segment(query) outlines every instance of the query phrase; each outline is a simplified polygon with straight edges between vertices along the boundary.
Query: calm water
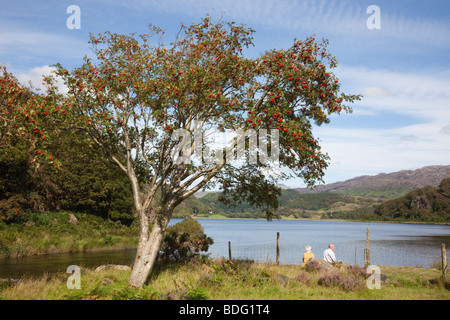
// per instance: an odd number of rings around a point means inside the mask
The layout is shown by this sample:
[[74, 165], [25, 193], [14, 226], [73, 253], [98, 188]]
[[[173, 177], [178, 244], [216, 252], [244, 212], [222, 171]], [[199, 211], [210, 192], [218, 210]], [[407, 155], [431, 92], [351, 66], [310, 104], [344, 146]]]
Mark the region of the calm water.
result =
[[[450, 226], [377, 223], [368, 223], [329, 221], [307, 221], [285, 220], [268, 222], [263, 220], [231, 219], [198, 219], [204, 229], [206, 234], [214, 239], [214, 243], [210, 248], [209, 252], [212, 258], [219, 256], [228, 257], [228, 241], [231, 242], [232, 258], [245, 258], [261, 261], [274, 262], [276, 258], [276, 234], [280, 232], [280, 264], [299, 264], [306, 245], [312, 246], [315, 257], [322, 258], [322, 253], [330, 242], [336, 245], [335, 254], [338, 259], [350, 264], [363, 265], [363, 254], [366, 243], [366, 229], [370, 228], [371, 252], [371, 263], [379, 265], [402, 266], [414, 266], [429, 267], [434, 263], [440, 262], [441, 256], [441, 243], [445, 243], [450, 251]], [[16, 278], [29, 275], [41, 274], [45, 272], [65, 272], [69, 265], [92, 267], [107, 263], [133, 265], [135, 250], [121, 250], [117, 251], [70, 254], [58, 254], [46, 256], [0, 260], [0, 278]], [[171, 225], [181, 220], [174, 219]]]
[[221, 220], [199, 219], [207, 235], [213, 237], [215, 244], [209, 249], [212, 257], [220, 256], [228, 257], [228, 241], [231, 241], [232, 258], [248, 258], [260, 261], [274, 262], [276, 258], [276, 233], [280, 232], [280, 264], [292, 264], [299, 263], [307, 245], [311, 246], [316, 257], [321, 258], [329, 243], [335, 244], [335, 252], [337, 259], [352, 264], [364, 265], [364, 249], [366, 245], [366, 228], [370, 230], [371, 263], [380, 265], [403, 266], [417, 266], [428, 267], [432, 264], [441, 261], [441, 243], [445, 243], [447, 248], [450, 246], [450, 226], [383, 223], [361, 223], [357, 222], [285, 220], [268, 222], [261, 220], [239, 220], [225, 219]]
[[136, 250], [130, 249], [128, 250], [106, 251], [100, 252], [78, 253], [71, 254], [69, 253], [55, 254], [43, 256], [36, 256], [20, 258], [4, 259], [0, 259], [0, 278], [16, 278], [40, 275], [45, 273], [60, 272], [65, 272], [70, 265], [76, 265], [82, 267], [95, 267], [104, 264], [116, 264], [133, 265]]

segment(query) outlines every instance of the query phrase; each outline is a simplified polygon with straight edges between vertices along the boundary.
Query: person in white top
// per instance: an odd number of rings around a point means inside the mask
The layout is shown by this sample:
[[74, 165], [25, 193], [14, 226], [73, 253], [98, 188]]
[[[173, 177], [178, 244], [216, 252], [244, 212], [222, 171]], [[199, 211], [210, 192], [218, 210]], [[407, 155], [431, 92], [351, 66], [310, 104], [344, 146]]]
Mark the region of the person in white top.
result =
[[329, 244], [328, 249], [327, 248], [324, 252], [324, 260], [330, 263], [334, 263], [338, 262], [336, 261], [335, 252], [334, 254], [335, 247], [333, 244]]

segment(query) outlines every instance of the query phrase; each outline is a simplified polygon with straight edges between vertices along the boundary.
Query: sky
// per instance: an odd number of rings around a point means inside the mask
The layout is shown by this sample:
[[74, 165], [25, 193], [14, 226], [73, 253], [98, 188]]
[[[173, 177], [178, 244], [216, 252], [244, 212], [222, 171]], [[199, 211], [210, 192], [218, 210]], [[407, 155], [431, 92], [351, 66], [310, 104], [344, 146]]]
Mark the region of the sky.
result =
[[[324, 178], [325, 183], [347, 180], [358, 176], [417, 169], [429, 165], [450, 165], [450, 2], [446, 0], [417, 1], [413, 0], [361, 0], [357, 1], [337, 0], [318, 0], [312, 1], [260, 0], [207, 1], [181, 0], [155, 1], [151, 0], [101, 1], [51, 0], [47, 1], [1, 0], [0, 19], [0, 62], [23, 83], [32, 82], [35, 87], [40, 87], [42, 76], [51, 73], [53, 63], [60, 63], [69, 69], [82, 65], [83, 56], [94, 57], [88, 43], [89, 35], [109, 31], [124, 34], [146, 34], [150, 23], [165, 30], [167, 43], [173, 40], [182, 22], [188, 25], [210, 15], [214, 20], [222, 16], [224, 20], [244, 24], [255, 30], [255, 46], [245, 54], [256, 55], [272, 48], [282, 49], [290, 47], [295, 39], [301, 40], [313, 35], [318, 39], [329, 39], [328, 49], [337, 58], [339, 65], [333, 71], [340, 80], [342, 92], [349, 94], [363, 94], [362, 100], [352, 104], [353, 112], [331, 117], [331, 123], [314, 128], [313, 134], [319, 139], [322, 149], [331, 159]], [[290, 187], [304, 187], [300, 179], [284, 183]], [[79, 15], [71, 9], [73, 5], [79, 7]]]

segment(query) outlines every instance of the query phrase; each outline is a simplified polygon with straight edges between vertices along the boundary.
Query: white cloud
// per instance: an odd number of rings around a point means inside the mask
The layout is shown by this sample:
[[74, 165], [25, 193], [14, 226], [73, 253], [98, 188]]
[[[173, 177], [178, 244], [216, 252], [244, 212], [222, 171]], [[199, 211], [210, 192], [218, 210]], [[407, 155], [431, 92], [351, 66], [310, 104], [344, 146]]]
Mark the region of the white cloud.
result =
[[[261, 26], [272, 28], [290, 30], [298, 30], [309, 34], [316, 32], [320, 34], [345, 36], [343, 35], [357, 35], [362, 39], [367, 37], [369, 31], [365, 23], [370, 16], [366, 11], [371, 3], [340, 0], [295, 1], [285, 0], [230, 0], [226, 1], [218, 0], [205, 1], [189, 0], [156, 1], [152, 0], [131, 0], [122, 2], [119, 4], [135, 10], [145, 8], [153, 11], [167, 13], [181, 13], [196, 17], [203, 16], [208, 13], [216, 17], [225, 12], [226, 20], [242, 21], [254, 27]], [[390, 10], [380, 4], [381, 12], [381, 29], [382, 35], [396, 41], [401, 40], [423, 44], [431, 44], [437, 46], [448, 46], [448, 40], [450, 36], [450, 26], [446, 20], [418, 19], [407, 16], [398, 11]]]
[[439, 122], [450, 118], [450, 78], [447, 70], [438, 74], [434, 73], [426, 74], [405, 73], [382, 70], [375, 70], [366, 68], [345, 66], [337, 69], [335, 73], [343, 84], [343, 92], [362, 93], [364, 97], [361, 101], [354, 103], [354, 110], [360, 108], [367, 109], [380, 114], [384, 112], [394, 113], [416, 117], [425, 120], [430, 121], [433, 119]]
[[[413, 128], [404, 128], [393, 130], [345, 129], [330, 129], [317, 132], [321, 139], [323, 150], [331, 156], [331, 163], [327, 173], [325, 181], [328, 183], [366, 174], [371, 175], [383, 172], [392, 172], [412, 167], [416, 168], [428, 165], [448, 165], [450, 157], [450, 148], [444, 147], [450, 144], [450, 139], [440, 138], [433, 134], [437, 130], [431, 125], [424, 125]], [[410, 132], [418, 132], [417, 136]]]
[[370, 86], [372, 87], [367, 87], [363, 89], [362, 93], [364, 97], [369, 98], [376, 99], [380, 99], [388, 97], [393, 95], [393, 93], [387, 90], [374, 86]]
[[450, 125], [445, 125], [447, 126], [442, 127], [440, 131], [438, 132], [441, 134], [450, 135]]
[[[449, 165], [450, 157], [450, 101], [449, 97], [450, 79], [448, 70], [444, 70], [438, 74], [434, 73], [426, 74], [405, 73], [350, 67], [340, 67], [336, 72], [343, 84], [342, 88], [345, 93], [356, 93], [361, 92], [365, 95], [362, 100], [352, 105], [355, 114], [346, 115], [350, 120], [353, 115], [374, 115], [370, 128], [365, 128], [355, 121], [355, 126], [348, 125], [344, 128], [333, 126], [333, 122], [315, 129], [314, 134], [320, 138], [323, 151], [330, 155], [332, 161], [324, 181], [328, 183], [366, 174], [372, 175], [382, 172], [392, 172], [409, 168], [417, 168], [428, 165]], [[385, 126], [385, 122], [394, 123], [398, 117], [399, 126]], [[413, 124], [407, 120], [412, 117], [418, 120]], [[385, 117], [394, 117], [389, 119]]]
[[17, 78], [21, 83], [26, 85], [31, 82], [33, 88], [38, 89], [42, 91], [46, 90], [43, 80], [43, 78], [50, 75], [54, 76], [56, 81], [55, 83], [61, 93], [67, 93], [68, 91], [67, 87], [64, 84], [61, 78], [55, 75], [56, 69], [47, 65], [45, 65], [40, 67], [36, 67], [24, 73], [17, 74]]
[[80, 54], [80, 51], [84, 51], [87, 47], [87, 43], [73, 38], [52, 33], [40, 32], [27, 29], [17, 30], [11, 30], [3, 25], [1, 25], [0, 38], [0, 54], [4, 55], [39, 56], [75, 57], [79, 58]]
[[415, 142], [419, 140], [420, 139], [416, 136], [412, 134], [405, 134], [407, 135], [402, 135], [400, 138], [401, 141], [404, 142]]

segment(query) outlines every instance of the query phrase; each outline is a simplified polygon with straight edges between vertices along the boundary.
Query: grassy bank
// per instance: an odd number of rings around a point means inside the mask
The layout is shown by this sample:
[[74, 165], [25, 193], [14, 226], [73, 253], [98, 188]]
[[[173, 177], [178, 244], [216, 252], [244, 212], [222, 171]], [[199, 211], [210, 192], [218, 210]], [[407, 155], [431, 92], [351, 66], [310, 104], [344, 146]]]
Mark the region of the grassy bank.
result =
[[129, 227], [123, 225], [118, 222], [115, 223], [107, 219], [87, 214], [77, 213], [73, 213], [77, 220], [76, 224], [69, 221], [69, 212], [48, 212], [44, 213], [31, 213], [28, 218], [26, 223], [5, 224], [0, 222], [0, 257], [19, 257], [33, 255], [70, 252], [82, 252], [99, 249], [107, 249], [130, 248], [137, 246], [138, 236], [138, 230], [136, 224]]
[[240, 261], [232, 263], [208, 260], [192, 264], [160, 266], [155, 269], [147, 285], [141, 290], [129, 288], [127, 281], [131, 271], [110, 270], [96, 271], [89, 269], [81, 271], [81, 289], [67, 289], [67, 274], [49, 274], [33, 279], [28, 279], [11, 286], [4, 286], [0, 291], [0, 299], [13, 300], [32, 299], [69, 300], [73, 299], [94, 300], [148, 299], [177, 300], [185, 299], [204, 300], [329, 300], [349, 299], [354, 300], [450, 300], [450, 283], [443, 283], [440, 278], [441, 272], [435, 269], [426, 269], [407, 267], [381, 267], [381, 272], [387, 276], [387, 281], [382, 283], [380, 289], [367, 289], [367, 276], [362, 276], [361, 269], [355, 268], [335, 271], [309, 270], [298, 265], [274, 265]]

